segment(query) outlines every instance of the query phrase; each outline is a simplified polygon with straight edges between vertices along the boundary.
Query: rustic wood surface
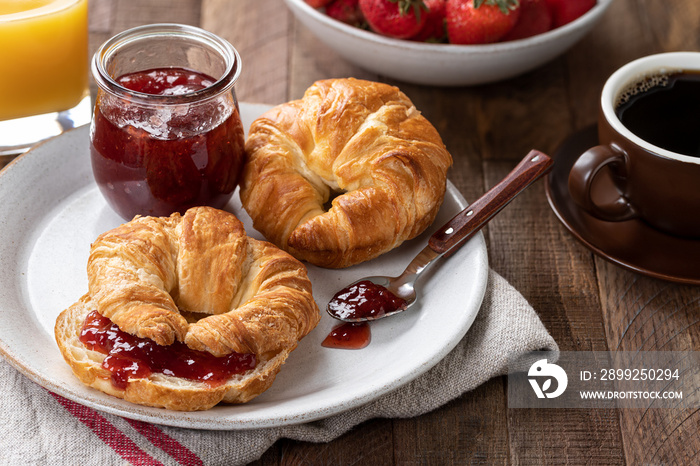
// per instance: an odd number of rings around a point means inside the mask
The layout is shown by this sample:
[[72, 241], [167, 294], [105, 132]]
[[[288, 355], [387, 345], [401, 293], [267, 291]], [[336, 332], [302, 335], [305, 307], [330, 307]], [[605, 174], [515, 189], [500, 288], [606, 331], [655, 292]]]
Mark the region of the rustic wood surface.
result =
[[[110, 36], [135, 25], [158, 22], [176, 22], [201, 26], [230, 40], [240, 52], [245, 69], [236, 89], [239, 101], [278, 104], [298, 97], [316, 79], [352, 76], [398, 84], [439, 131], [456, 161], [448, 176], [467, 199], [472, 201], [501, 179], [533, 147], [551, 155], [566, 136], [596, 121], [597, 97], [606, 78], [620, 65], [644, 55], [665, 51], [700, 50], [700, 3], [696, 0], [615, 0], [600, 24], [568, 53], [521, 77], [494, 84], [460, 88], [442, 88], [413, 85], [378, 76], [351, 65], [318, 40], [295, 19], [280, 0], [90, 0], [90, 46], [93, 51]], [[500, 464], [687, 465], [700, 463], [700, 412], [696, 411], [653, 410], [511, 409], [507, 407], [505, 378], [496, 378], [434, 412], [412, 419], [379, 419], [366, 422], [334, 441], [319, 445], [280, 439], [257, 463], [262, 465], [283, 464]], [[527, 297], [562, 350], [700, 350], [700, 287], [678, 285], [641, 276], [611, 264], [588, 251], [563, 228], [547, 204], [542, 183], [523, 193], [485, 229], [491, 266]]]

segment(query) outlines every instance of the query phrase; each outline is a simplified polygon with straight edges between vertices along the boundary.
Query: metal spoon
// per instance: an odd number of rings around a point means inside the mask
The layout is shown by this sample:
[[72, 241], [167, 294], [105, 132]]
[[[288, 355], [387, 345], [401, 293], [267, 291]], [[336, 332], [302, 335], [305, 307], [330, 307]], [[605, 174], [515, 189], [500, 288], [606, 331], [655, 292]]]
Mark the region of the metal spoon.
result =
[[[336, 294], [327, 307], [327, 312], [333, 317], [344, 322], [366, 322], [388, 317], [410, 308], [418, 300], [415, 284], [421, 274], [436, 262], [439, 257], [452, 255], [457, 250], [520, 193], [551, 169], [554, 161], [542, 152], [532, 150], [503, 180], [449, 221], [430, 237], [428, 244], [409, 264], [403, 273], [397, 277], [377, 276], [363, 278], [353, 283]], [[395, 296], [405, 300], [405, 305], [378, 314], [358, 317], [350, 315], [339, 308], [343, 308], [340, 296], [362, 281], [367, 281], [385, 288]]]

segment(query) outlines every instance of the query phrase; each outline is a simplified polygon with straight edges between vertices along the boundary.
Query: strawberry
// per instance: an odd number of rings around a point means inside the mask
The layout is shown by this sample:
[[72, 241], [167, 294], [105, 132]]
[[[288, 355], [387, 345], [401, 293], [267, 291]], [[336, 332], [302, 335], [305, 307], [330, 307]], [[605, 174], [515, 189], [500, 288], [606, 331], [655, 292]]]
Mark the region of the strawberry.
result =
[[596, 4], [596, 0], [545, 0], [553, 16], [553, 27], [559, 27], [573, 21], [591, 9]]
[[332, 0], [331, 3], [326, 6], [326, 13], [329, 17], [353, 26], [360, 26], [364, 20], [362, 13], [359, 8], [359, 0]]
[[415, 36], [411, 37], [411, 40], [419, 41], [442, 42], [446, 35], [445, 24], [445, 16], [446, 0], [423, 0], [428, 10], [424, 13], [427, 17], [425, 23], [421, 30]]
[[543, 33], [549, 31], [552, 27], [553, 21], [552, 14], [546, 3], [546, 0], [520, 0], [521, 10], [520, 16], [513, 29], [502, 38], [501, 41], [517, 40]]
[[506, 35], [515, 26], [520, 14], [520, 8], [518, 0], [447, 0], [446, 9], [446, 24], [449, 41], [455, 44], [480, 44], [496, 42]]
[[359, 0], [360, 9], [364, 17], [372, 30], [380, 34], [391, 37], [401, 39], [406, 39], [411, 37], [418, 33], [425, 23], [428, 15], [424, 15], [426, 7], [422, 0]]
[[320, 8], [325, 6], [331, 2], [331, 0], [305, 0], [305, 2], [314, 8]]

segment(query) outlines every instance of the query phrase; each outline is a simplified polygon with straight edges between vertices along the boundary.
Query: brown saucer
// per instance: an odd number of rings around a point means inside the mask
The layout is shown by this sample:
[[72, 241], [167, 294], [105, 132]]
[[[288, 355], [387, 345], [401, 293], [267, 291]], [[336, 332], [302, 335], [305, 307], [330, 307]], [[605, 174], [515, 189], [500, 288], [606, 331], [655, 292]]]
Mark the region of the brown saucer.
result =
[[[580, 131], [567, 138], [556, 151], [553, 156], [555, 162], [552, 170], [545, 180], [547, 197], [550, 205], [561, 222], [575, 237], [596, 254], [607, 260], [630, 270], [652, 277], [685, 284], [700, 284], [700, 241], [672, 236], [659, 231], [640, 220], [632, 220], [621, 222], [606, 222], [593, 217], [579, 208], [570, 197], [568, 189], [568, 175], [573, 164], [582, 152], [597, 144], [597, 130], [594, 125]], [[597, 189], [604, 190], [616, 189], [610, 184], [600, 183]]]

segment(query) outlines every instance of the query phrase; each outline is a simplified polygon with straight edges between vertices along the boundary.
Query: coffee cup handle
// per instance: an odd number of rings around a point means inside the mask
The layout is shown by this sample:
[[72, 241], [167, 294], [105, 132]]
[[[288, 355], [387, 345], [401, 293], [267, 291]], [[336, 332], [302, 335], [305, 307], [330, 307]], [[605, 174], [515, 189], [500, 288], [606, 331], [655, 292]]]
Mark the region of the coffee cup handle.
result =
[[591, 193], [592, 185], [594, 180], [602, 168], [609, 166], [617, 177], [624, 179], [627, 173], [626, 163], [627, 155], [623, 150], [614, 145], [598, 145], [581, 154], [574, 164], [569, 174], [568, 186], [570, 194], [575, 202], [584, 210], [598, 219], [616, 222], [627, 220], [638, 217], [638, 213], [626, 197], [621, 193], [617, 199], [600, 206], [592, 200]]

